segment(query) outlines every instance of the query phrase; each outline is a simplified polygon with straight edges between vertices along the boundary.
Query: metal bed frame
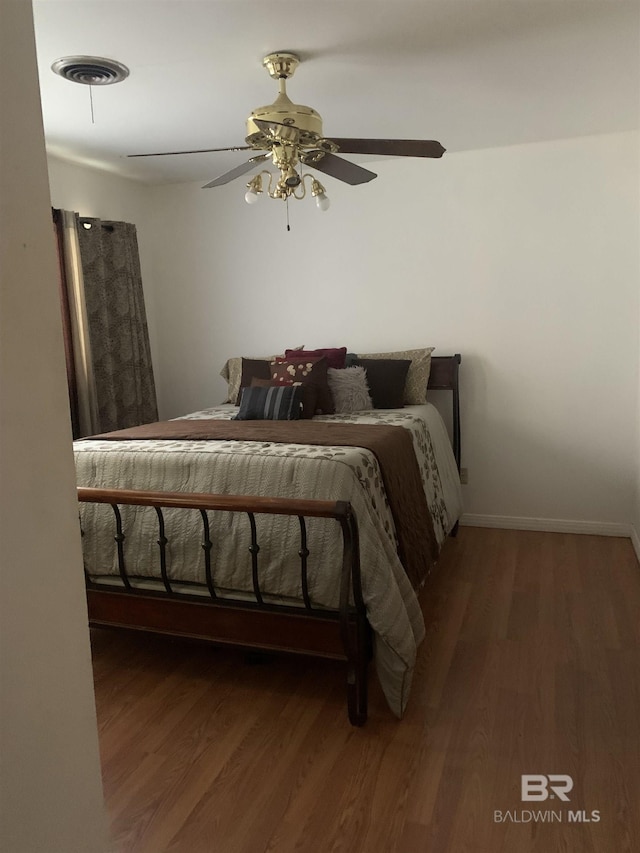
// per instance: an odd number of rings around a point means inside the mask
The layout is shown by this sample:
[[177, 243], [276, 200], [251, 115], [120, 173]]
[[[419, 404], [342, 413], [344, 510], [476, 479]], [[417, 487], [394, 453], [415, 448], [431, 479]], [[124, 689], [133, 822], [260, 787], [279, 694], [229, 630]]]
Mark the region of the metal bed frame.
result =
[[[78, 501], [112, 506], [120, 585], [94, 581], [85, 571], [90, 626], [120, 628], [208, 641], [220, 645], [269, 652], [283, 652], [346, 661], [347, 704], [350, 723], [361, 727], [367, 719], [368, 665], [372, 655], [372, 636], [362, 595], [358, 523], [349, 502], [92, 488], [78, 487]], [[295, 605], [266, 602], [261, 589], [256, 514], [277, 514], [297, 517], [300, 530], [300, 603]], [[222, 511], [246, 514], [248, 522], [247, 548], [251, 556], [253, 601], [219, 595], [211, 569], [210, 553], [213, 546], [207, 511]], [[306, 525], [308, 518], [334, 519], [343, 534], [339, 605], [337, 610], [313, 607], [308, 593], [307, 576], [308, 551]], [[184, 591], [186, 583], [172, 581], [167, 570], [167, 543], [163, 509], [178, 508], [200, 512], [202, 524], [202, 547], [206, 586], [198, 585], [199, 592]], [[126, 505], [153, 507], [157, 515], [159, 559], [162, 589], [143, 589], [127, 571], [124, 545], [127, 534], [119, 507]], [[460, 426], [458, 370], [461, 359], [459, 354], [449, 357], [433, 357], [428, 389], [452, 391], [453, 446], [456, 463], [460, 469]]]

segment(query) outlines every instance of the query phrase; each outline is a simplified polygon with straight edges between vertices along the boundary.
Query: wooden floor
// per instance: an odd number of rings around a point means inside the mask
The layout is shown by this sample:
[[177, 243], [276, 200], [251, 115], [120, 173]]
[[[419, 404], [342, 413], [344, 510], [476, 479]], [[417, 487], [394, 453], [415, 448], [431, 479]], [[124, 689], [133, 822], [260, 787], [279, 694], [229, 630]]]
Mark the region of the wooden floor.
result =
[[[116, 851], [155, 853], [334, 853], [465, 853], [616, 853], [640, 851], [640, 569], [629, 540], [564, 534], [461, 528], [458, 538], [447, 542], [439, 566], [422, 594], [427, 630], [405, 719], [397, 722], [386, 706], [373, 673], [370, 720], [362, 730], [347, 724], [341, 666], [298, 659], [271, 659], [263, 664], [250, 663], [240, 654], [195, 644], [103, 631], [93, 631], [94, 670], [105, 793]], [[542, 802], [521, 801], [521, 774], [566, 774], [574, 780], [569, 803], [555, 797]], [[600, 822], [575, 820], [599, 812]]]

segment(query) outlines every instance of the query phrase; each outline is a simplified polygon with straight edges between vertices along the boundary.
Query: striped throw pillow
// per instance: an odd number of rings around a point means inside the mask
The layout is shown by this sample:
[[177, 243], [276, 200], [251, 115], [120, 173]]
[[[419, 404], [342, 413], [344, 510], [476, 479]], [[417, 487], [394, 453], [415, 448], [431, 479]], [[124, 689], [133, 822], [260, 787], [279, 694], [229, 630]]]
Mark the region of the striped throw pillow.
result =
[[239, 412], [234, 419], [243, 420], [295, 420], [300, 418], [302, 402], [302, 390], [300, 386], [288, 385], [280, 385], [265, 387], [250, 387], [242, 389]]

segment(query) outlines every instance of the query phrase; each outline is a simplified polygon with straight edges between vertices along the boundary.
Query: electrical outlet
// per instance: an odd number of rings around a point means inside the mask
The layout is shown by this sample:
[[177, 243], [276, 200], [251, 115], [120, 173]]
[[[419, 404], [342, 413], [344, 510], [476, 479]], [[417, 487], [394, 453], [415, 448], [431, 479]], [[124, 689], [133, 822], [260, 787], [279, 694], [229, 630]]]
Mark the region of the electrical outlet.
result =
[[460, 480], [461, 484], [468, 484], [468, 469], [466, 468], [461, 468], [460, 471]]

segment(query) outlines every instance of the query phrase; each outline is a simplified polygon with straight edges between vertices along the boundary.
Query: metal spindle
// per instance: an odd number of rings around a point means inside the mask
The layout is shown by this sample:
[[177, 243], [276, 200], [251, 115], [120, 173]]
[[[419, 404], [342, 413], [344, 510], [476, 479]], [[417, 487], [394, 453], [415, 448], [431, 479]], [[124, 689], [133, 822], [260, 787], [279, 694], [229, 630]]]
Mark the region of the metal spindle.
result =
[[251, 544], [249, 548], [252, 561], [252, 578], [254, 593], [258, 604], [262, 604], [263, 601], [259, 585], [258, 566], [258, 555], [260, 548], [258, 544], [255, 517], [253, 512], [247, 512], [251, 529]]
[[205, 510], [200, 509], [203, 527], [203, 539], [201, 545], [204, 553], [205, 571], [205, 576], [207, 585], [210, 595], [213, 599], [217, 598], [212, 576], [211, 565], [211, 552], [213, 544], [210, 538], [210, 529], [208, 517]]
[[121, 513], [117, 504], [110, 504], [114, 513], [116, 522], [116, 534], [114, 538], [117, 544], [117, 554], [119, 574], [126, 589], [131, 589], [131, 584], [127, 575], [124, 554], [124, 546], [125, 534], [123, 530]]
[[160, 549], [160, 566], [162, 579], [167, 592], [171, 594], [172, 592], [172, 588], [168, 577], [166, 555], [166, 547], [168, 540], [165, 534], [165, 527], [163, 514], [161, 507], [154, 507], [158, 518], [159, 532], [159, 536], [157, 543]]
[[298, 516], [300, 527], [300, 536], [301, 546], [298, 552], [301, 560], [301, 578], [302, 592], [305, 608], [309, 610], [312, 609], [308, 591], [307, 559], [310, 553], [307, 547], [306, 525], [304, 516]]
[[[83, 553], [83, 569], [85, 577], [86, 584], [91, 584], [92, 580], [90, 575], [87, 569], [86, 562], [85, 558]], [[85, 532], [82, 526], [81, 515], [79, 513], [80, 532], [81, 536], [81, 540], [85, 537]]]
[[[192, 621], [198, 625], [198, 635], [219, 642], [273, 649], [293, 650], [285, 634], [301, 635], [300, 647], [306, 649], [309, 637], [320, 655], [336, 656], [334, 624], [341, 636], [343, 653], [347, 664], [347, 699], [350, 722], [360, 727], [367, 719], [367, 666], [372, 653], [371, 632], [363, 599], [360, 569], [359, 535], [357, 521], [349, 503], [305, 500], [200, 494], [186, 494], [107, 489], [90, 489], [79, 487], [79, 501], [109, 504], [115, 516], [118, 569], [124, 590], [114, 590], [104, 582], [87, 580], [90, 624], [109, 625], [157, 630], [159, 615], [171, 634], [191, 633]], [[260, 513], [298, 518], [300, 533], [299, 550], [302, 606], [265, 603], [260, 588], [256, 515]], [[210, 511], [244, 513], [249, 517], [252, 579], [255, 602], [247, 602], [243, 595], [220, 598], [214, 588]], [[167, 598], [173, 599], [177, 607], [170, 618], [160, 595], [140, 595], [141, 590], [130, 583], [125, 562], [125, 533], [119, 506], [154, 507], [158, 516], [161, 571]], [[190, 594], [181, 589], [172, 592], [167, 571], [168, 553], [164, 519], [160, 508], [199, 509], [203, 527], [201, 546], [204, 553], [206, 584], [212, 600]], [[325, 612], [313, 607], [309, 593], [308, 560], [309, 556], [307, 518], [335, 519], [341, 527], [343, 540], [338, 607]], [[242, 608], [258, 614], [258, 621], [251, 621], [246, 630], [235, 613]], [[202, 618], [207, 611], [233, 614], [233, 620]], [[184, 581], [186, 587], [204, 588], [202, 577], [197, 581]], [[322, 632], [312, 626], [319, 617], [322, 621]]]

